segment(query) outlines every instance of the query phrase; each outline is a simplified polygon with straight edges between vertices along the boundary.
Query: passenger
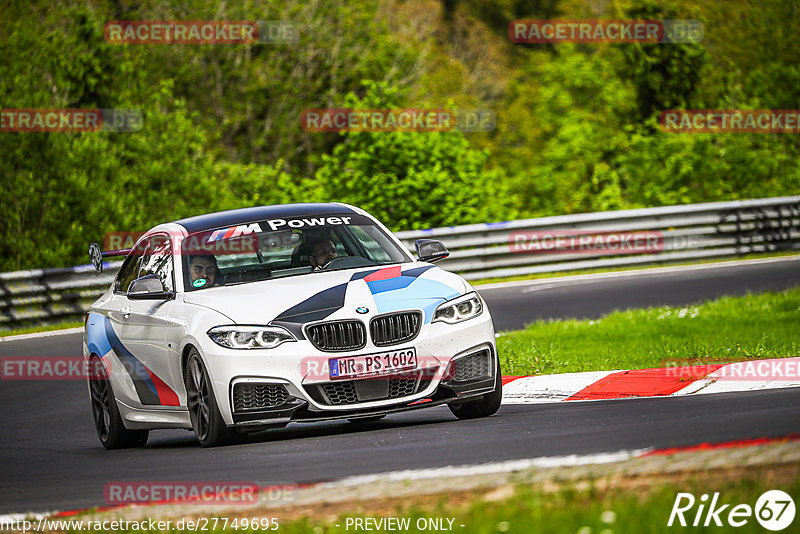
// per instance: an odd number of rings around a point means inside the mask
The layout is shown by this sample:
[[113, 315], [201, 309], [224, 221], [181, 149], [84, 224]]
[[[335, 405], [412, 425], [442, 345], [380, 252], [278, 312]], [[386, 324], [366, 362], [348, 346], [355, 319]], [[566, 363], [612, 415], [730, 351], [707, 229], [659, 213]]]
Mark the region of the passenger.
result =
[[189, 263], [191, 282], [192, 286], [196, 288], [214, 286], [221, 280], [221, 274], [218, 267], [216, 259], [212, 254], [206, 255], [198, 255], [190, 256]]

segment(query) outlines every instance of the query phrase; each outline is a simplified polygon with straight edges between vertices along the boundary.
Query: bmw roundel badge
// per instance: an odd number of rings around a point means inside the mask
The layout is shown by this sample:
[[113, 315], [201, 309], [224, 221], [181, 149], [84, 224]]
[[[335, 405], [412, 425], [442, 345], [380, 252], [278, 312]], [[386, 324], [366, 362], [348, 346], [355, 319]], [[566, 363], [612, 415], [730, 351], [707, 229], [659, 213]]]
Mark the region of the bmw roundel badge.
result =
[[369, 312], [369, 309], [365, 307], [361, 306], [363, 307], [358, 307], [356, 308], [356, 312], [360, 314], [365, 314]]

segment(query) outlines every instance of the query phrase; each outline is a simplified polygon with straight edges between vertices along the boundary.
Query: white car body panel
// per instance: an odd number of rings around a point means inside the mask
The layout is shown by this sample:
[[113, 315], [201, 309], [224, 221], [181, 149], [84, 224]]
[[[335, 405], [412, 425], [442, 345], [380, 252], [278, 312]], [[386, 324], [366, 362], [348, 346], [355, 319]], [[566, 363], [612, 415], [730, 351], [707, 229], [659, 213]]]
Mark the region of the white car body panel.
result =
[[[99, 357], [110, 371], [111, 385], [126, 429], [191, 428], [183, 376], [183, 365], [188, 348], [195, 347], [201, 355], [212, 384], [219, 411], [226, 425], [253, 429], [324, 417], [351, 417], [411, 408], [409, 404], [438, 395], [445, 403], [443, 390], [452, 393], [448, 400], [478, 397], [493, 390], [485, 384], [499, 372], [496, 363], [489, 363], [490, 377], [473, 390], [441, 389], [450, 361], [456, 357], [487, 350], [491, 362], [498, 362], [491, 316], [484, 303], [482, 314], [455, 324], [431, 321], [438, 305], [475, 291], [464, 279], [428, 263], [411, 260], [398, 238], [360, 209], [340, 204], [330, 205], [332, 214], [341, 207], [370, 218], [408, 257], [408, 262], [291, 276], [187, 292], [182, 275], [185, 255], [174, 253], [174, 298], [169, 300], [133, 300], [111, 288], [91, 306], [84, 341], [84, 357]], [[312, 394], [320, 384], [335, 383], [326, 371], [308, 366], [327, 364], [328, 359], [388, 352], [414, 348], [421, 367], [432, 369], [430, 382], [420, 378], [420, 388], [413, 394], [341, 405], [324, 402], [327, 394]], [[211, 328], [228, 325], [274, 325], [284, 327], [299, 339], [272, 348], [234, 349], [216, 344], [207, 333]], [[246, 418], [240, 413], [238, 420], [232, 403], [235, 384], [281, 384], [293, 400], [303, 405], [289, 412], [273, 408]], [[310, 325], [355, 319], [363, 323], [368, 334], [364, 346], [356, 350], [322, 351], [305, 336]], [[370, 320], [378, 316], [414, 310], [423, 314], [422, 324], [414, 339], [389, 346], [375, 346], [370, 333]], [[142, 238], [162, 231], [171, 235], [175, 252], [189, 233], [180, 223], [169, 223], [155, 227]], [[342, 299], [320, 320], [297, 319], [314, 313], [314, 302], [324, 302], [328, 293]], [[302, 310], [293, 316], [291, 310]]]

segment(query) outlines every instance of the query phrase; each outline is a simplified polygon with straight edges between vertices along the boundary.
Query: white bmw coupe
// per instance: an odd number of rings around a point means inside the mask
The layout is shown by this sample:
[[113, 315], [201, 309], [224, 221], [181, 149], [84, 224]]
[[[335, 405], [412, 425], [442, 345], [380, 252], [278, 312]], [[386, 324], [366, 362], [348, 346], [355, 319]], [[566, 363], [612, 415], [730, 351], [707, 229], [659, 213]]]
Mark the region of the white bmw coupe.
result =
[[501, 403], [501, 377], [491, 317], [483, 300], [463, 278], [431, 264], [449, 255], [440, 241], [417, 240], [415, 260], [393, 234], [365, 211], [342, 203], [265, 206], [208, 214], [159, 225], [146, 232], [131, 249], [102, 252], [96, 243], [89, 246], [94, 267], [102, 271], [104, 256], [126, 255], [112, 286], [93, 303], [86, 317], [83, 350], [90, 368], [99, 370], [88, 378], [92, 412], [100, 441], [107, 449], [144, 445], [151, 429], [190, 428], [204, 447], [230, 443], [247, 433], [302, 422], [336, 420], [367, 421], [404, 411], [446, 404], [457, 418], [466, 419], [494, 415]]

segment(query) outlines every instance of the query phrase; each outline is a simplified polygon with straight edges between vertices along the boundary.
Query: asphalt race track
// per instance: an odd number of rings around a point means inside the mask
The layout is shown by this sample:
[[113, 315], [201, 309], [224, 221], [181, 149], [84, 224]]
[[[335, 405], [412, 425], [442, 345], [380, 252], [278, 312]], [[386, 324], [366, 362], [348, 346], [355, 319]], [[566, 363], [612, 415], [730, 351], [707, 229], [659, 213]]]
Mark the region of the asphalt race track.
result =
[[[377, 423], [355, 425], [345, 422], [298, 425], [258, 434], [242, 445], [202, 450], [188, 431], [154, 431], [145, 448], [106, 452], [98, 442], [92, 422], [86, 385], [80, 381], [4, 381], [0, 383], [0, 403], [2, 407], [0, 513], [61, 510], [103, 505], [103, 486], [113, 481], [243, 481], [266, 485], [332, 480], [348, 476], [423, 467], [436, 467], [548, 456], [609, 452], [650, 447], [659, 448], [760, 437], [778, 437], [800, 432], [800, 388], [705, 396], [503, 406], [497, 416], [477, 421], [457, 421], [444, 406], [390, 417]], [[617, 308], [687, 304], [722, 295], [782, 289], [800, 284], [800, 258], [744, 265], [663, 271], [598, 279], [562, 280], [481, 290], [490, 307], [498, 330], [515, 329], [539, 317], [593, 317]], [[56, 356], [81, 354], [79, 333], [0, 343], [0, 356]]]

